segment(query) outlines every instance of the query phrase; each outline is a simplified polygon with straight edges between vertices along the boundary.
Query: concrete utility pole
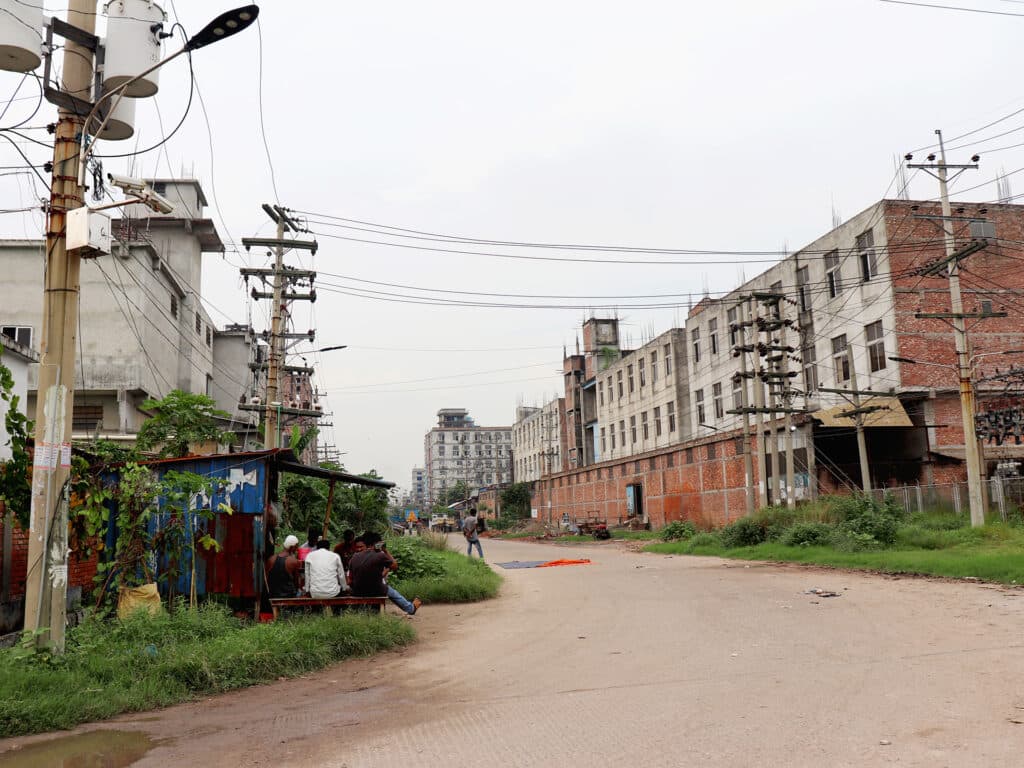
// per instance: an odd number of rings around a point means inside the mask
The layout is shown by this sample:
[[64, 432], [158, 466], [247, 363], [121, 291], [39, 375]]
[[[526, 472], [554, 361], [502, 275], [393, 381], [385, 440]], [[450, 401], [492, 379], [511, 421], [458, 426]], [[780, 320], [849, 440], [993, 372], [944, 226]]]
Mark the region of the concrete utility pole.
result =
[[[975, 432], [975, 395], [961, 291], [959, 273], [959, 263], [962, 256], [956, 252], [948, 190], [948, 169], [955, 169], [959, 174], [968, 168], [977, 169], [978, 155], [973, 156], [971, 164], [951, 165], [947, 163], [941, 129], [935, 131], [940, 149], [938, 162], [933, 164], [908, 164], [908, 168], [922, 168], [935, 176], [939, 182], [942, 210], [942, 225], [948, 269], [951, 304], [950, 320], [953, 326], [957, 363], [968, 487], [969, 506], [972, 526], [984, 525], [984, 508], [980, 452]], [[928, 160], [934, 160], [934, 154]]]
[[[751, 381], [754, 391], [754, 397], [757, 465], [758, 476], [759, 506], [763, 508], [768, 506], [768, 480], [766, 472], [766, 464], [764, 451], [765, 439], [763, 413], [765, 408], [764, 391], [762, 381], [759, 375], [760, 365], [754, 357], [754, 369]], [[750, 320], [754, 321], [752, 298], [750, 298], [751, 305]]]
[[746, 487], [746, 511], [749, 516], [756, 511], [756, 505], [751, 448], [749, 401], [747, 394], [748, 382], [748, 372], [746, 346], [746, 330], [744, 305], [742, 301], [737, 305], [739, 320], [736, 329], [740, 343], [737, 348], [740, 360], [741, 392], [741, 400], [740, 407], [742, 411], [744, 458], [744, 464]]
[[[284, 246], [280, 241], [275, 249], [275, 259], [272, 306], [272, 316], [268, 363], [264, 444], [268, 449], [278, 448], [279, 415], [276, 409], [280, 407], [280, 375], [283, 362], [284, 344], [281, 336], [283, 317], [285, 309], [282, 300], [285, 277], [283, 273]], [[276, 240], [283, 241], [285, 232], [285, 217], [279, 217], [277, 221]]]
[[858, 386], [853, 347], [848, 344], [846, 350], [847, 359], [850, 371], [851, 398], [854, 408], [855, 426], [863, 491], [867, 494], [871, 491], [872, 485], [865, 433], [863, 423], [863, 412], [861, 408], [860, 394]]
[[[70, 444], [73, 408], [81, 260], [77, 251], [66, 251], [66, 212], [83, 206], [84, 188], [78, 185], [80, 156], [78, 140], [85, 128], [85, 116], [63, 107], [59, 112], [54, 139], [53, 167], [46, 237], [46, 259], [41, 354], [37, 390], [35, 445], [25, 604], [25, 629], [29, 631], [48, 630], [37, 637], [38, 644], [49, 644], [59, 652], [64, 648], [68, 565], [67, 526], [66, 484], [70, 474]], [[65, 43], [62, 84], [65, 94], [90, 94], [92, 85], [94, 53], [91, 49], [69, 39]], [[67, 21], [90, 35], [95, 33], [96, 0], [69, 0]]]
[[[789, 408], [791, 399], [789, 395], [789, 356], [788, 352], [783, 352], [781, 361], [782, 383], [782, 405], [785, 409], [783, 425], [784, 431], [785, 461], [786, 505], [790, 508], [795, 507], [795, 478], [793, 452], [793, 441], [792, 418]], [[786, 347], [785, 325], [781, 327], [781, 346]]]
[[[298, 248], [308, 250], [315, 256], [318, 247], [316, 242], [284, 238], [287, 231], [297, 232], [304, 231], [281, 205], [263, 204], [263, 209], [276, 225], [276, 237], [271, 239], [263, 238], [243, 238], [242, 242], [248, 251], [253, 247], [273, 247], [275, 255], [274, 268], [241, 268], [240, 273], [244, 278], [255, 277], [265, 282], [272, 278], [272, 293], [262, 292], [254, 287], [251, 293], [252, 299], [271, 299], [273, 303], [267, 364], [266, 402], [262, 405], [242, 404], [239, 409], [264, 412], [264, 446], [269, 449], [280, 448], [281, 415], [319, 417], [323, 415], [319, 410], [284, 405], [280, 400], [282, 393], [281, 376], [284, 371], [312, 374], [312, 369], [292, 367], [285, 364], [286, 339], [307, 339], [313, 343], [316, 333], [311, 330], [306, 334], [286, 332], [284, 326], [290, 303], [296, 300], [316, 301], [316, 294], [312, 287], [316, 276], [316, 271], [292, 268], [283, 264], [286, 250]], [[309, 280], [309, 293], [301, 293], [286, 289], [289, 283], [293, 284], [300, 280]], [[326, 348], [320, 351], [345, 348], [340, 346]]]

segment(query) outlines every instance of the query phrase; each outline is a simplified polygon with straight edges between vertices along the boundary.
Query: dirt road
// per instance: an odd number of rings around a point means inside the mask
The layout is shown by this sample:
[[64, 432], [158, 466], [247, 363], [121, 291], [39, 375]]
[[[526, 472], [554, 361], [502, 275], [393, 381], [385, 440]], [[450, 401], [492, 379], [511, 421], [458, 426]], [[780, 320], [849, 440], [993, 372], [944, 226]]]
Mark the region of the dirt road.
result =
[[[143, 731], [158, 742], [137, 765], [272, 766], [310, 765], [361, 768], [377, 766], [688, 766], [1017, 766], [1024, 744], [1024, 704], [1024, 593], [985, 585], [904, 579], [707, 559], [635, 554], [613, 545], [565, 548], [526, 543], [485, 541], [489, 561], [549, 559], [556, 556], [590, 557], [593, 565], [502, 572], [507, 580], [499, 600], [457, 608], [427, 607], [415, 619], [422, 641], [405, 651], [339, 665], [313, 678], [281, 683], [104, 724], [100, 728]], [[804, 594], [814, 587], [840, 592], [836, 598]]]

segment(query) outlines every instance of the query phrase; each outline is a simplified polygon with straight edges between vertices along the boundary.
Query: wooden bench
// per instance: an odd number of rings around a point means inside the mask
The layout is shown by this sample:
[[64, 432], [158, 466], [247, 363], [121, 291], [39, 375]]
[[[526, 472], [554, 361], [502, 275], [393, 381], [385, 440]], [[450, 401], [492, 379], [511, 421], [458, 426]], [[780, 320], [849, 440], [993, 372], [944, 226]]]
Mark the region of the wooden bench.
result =
[[292, 598], [274, 598], [270, 600], [274, 618], [278, 619], [280, 608], [333, 607], [365, 606], [371, 608], [375, 607], [378, 612], [383, 612], [386, 601], [386, 597], [380, 596], [359, 597], [355, 596], [339, 596], [331, 598], [296, 597]]

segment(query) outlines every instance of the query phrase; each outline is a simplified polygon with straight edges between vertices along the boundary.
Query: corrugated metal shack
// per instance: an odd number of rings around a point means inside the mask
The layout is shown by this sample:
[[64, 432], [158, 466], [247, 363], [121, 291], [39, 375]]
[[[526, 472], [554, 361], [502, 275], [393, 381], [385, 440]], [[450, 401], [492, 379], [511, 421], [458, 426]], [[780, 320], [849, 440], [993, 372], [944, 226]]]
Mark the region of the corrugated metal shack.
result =
[[[209, 533], [216, 538], [221, 551], [197, 550], [195, 566], [195, 589], [197, 595], [224, 595], [244, 605], [257, 602], [264, 585], [263, 555], [269, 545], [268, 531], [276, 526], [278, 482], [282, 472], [317, 477], [333, 483], [355, 484], [385, 488], [395, 487], [393, 483], [300, 463], [289, 449], [275, 449], [266, 451], [198, 456], [140, 462], [162, 478], [168, 471], [189, 472], [221, 480], [225, 487], [210, 499], [201, 499], [199, 507], [217, 510], [223, 502], [231, 508], [231, 514], [217, 512], [209, 522], [196, 514], [186, 514], [186, 527], [198, 536]], [[186, 551], [177, 569], [179, 574], [175, 584], [160, 583], [161, 592], [189, 595], [193, 579], [191, 554]], [[173, 512], [164, 511], [150, 519], [149, 533], [154, 534], [167, 525]], [[106, 544], [107, 550], [113, 551], [117, 533], [111, 525]], [[156, 563], [157, 572], [165, 571], [166, 563]]]

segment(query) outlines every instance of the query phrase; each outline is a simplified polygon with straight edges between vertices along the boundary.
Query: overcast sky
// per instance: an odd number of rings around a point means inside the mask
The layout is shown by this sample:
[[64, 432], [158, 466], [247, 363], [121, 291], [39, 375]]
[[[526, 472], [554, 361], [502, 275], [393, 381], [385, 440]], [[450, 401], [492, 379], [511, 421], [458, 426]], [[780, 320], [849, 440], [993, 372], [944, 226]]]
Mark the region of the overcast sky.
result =
[[[480, 425], [509, 425], [517, 403], [540, 404], [559, 392], [562, 345], [572, 347], [584, 316], [617, 312], [633, 344], [684, 322], [689, 293], [727, 290], [768, 266], [732, 255], [671, 257], [458, 244], [392, 237], [334, 226], [334, 216], [426, 232], [494, 240], [737, 251], [797, 249], [831, 228], [833, 208], [846, 219], [881, 198], [894, 178], [893, 157], [932, 143], [936, 127], [953, 138], [1024, 107], [1024, 93], [1015, 91], [1024, 18], [956, 12], [861, 0], [702, 3], [640, 2], [407, 2], [363, 3], [268, 0], [262, 3], [263, 123], [274, 171], [272, 177], [259, 124], [259, 34], [255, 28], [194, 54], [195, 72], [211, 125], [209, 134], [197, 98], [181, 130], [161, 149], [127, 160], [106, 160], [106, 169], [141, 176], [195, 174], [212, 202], [210, 212], [226, 242], [273, 231], [259, 204], [276, 200], [307, 215], [321, 245], [317, 255], [291, 258], [320, 271], [318, 303], [296, 308], [297, 329], [318, 328], [318, 346], [348, 344], [348, 350], [320, 355], [318, 380], [333, 416], [327, 433], [351, 471], [374, 469], [405, 487], [412, 467], [423, 463], [423, 438], [441, 407], [466, 407]], [[249, 308], [236, 267], [265, 261], [230, 244], [224, 258], [207, 254], [202, 290], [217, 323], [246, 322], [265, 328], [268, 302]], [[160, 94], [139, 104], [137, 141], [101, 142], [99, 152], [126, 152], [156, 144], [181, 118], [188, 96], [188, 65], [180, 59], [160, 73]], [[1022, 149], [988, 151], [1024, 141], [1024, 113], [952, 144], [951, 163], [982, 152], [982, 168], [959, 182], [964, 189], [1024, 166]], [[192, 33], [231, 3], [177, 0], [164, 7]], [[23, 175], [0, 177], [3, 210], [31, 204], [40, 185]], [[673, 266], [544, 261], [535, 257], [642, 258], [716, 262]], [[504, 304], [558, 304], [560, 309], [407, 304], [411, 295]], [[0, 215], [3, 235], [40, 237], [40, 215]], [[530, 256], [533, 260], [429, 251], [335, 239], [331, 235], [435, 248]], [[0, 125], [16, 123], [35, 106], [29, 80]], [[1024, 14], [1024, 4], [998, 0], [960, 0], [955, 5]], [[935, 181], [918, 176], [909, 188], [913, 198], [935, 197]], [[0, 72], [0, 101], [10, 98], [22, 77]], [[0, 146], [0, 166], [17, 166], [20, 160], [9, 145]], [[991, 200], [997, 193], [989, 182], [963, 199]], [[52, 122], [54, 109], [46, 104], [29, 126]], [[527, 299], [479, 294], [552, 295], [587, 298]], [[19, 144], [40, 165], [48, 150]], [[653, 302], [679, 306], [660, 309], [630, 307]], [[668, 300], [627, 297], [679, 293]], [[1010, 179], [1024, 193], [1024, 174]]]

